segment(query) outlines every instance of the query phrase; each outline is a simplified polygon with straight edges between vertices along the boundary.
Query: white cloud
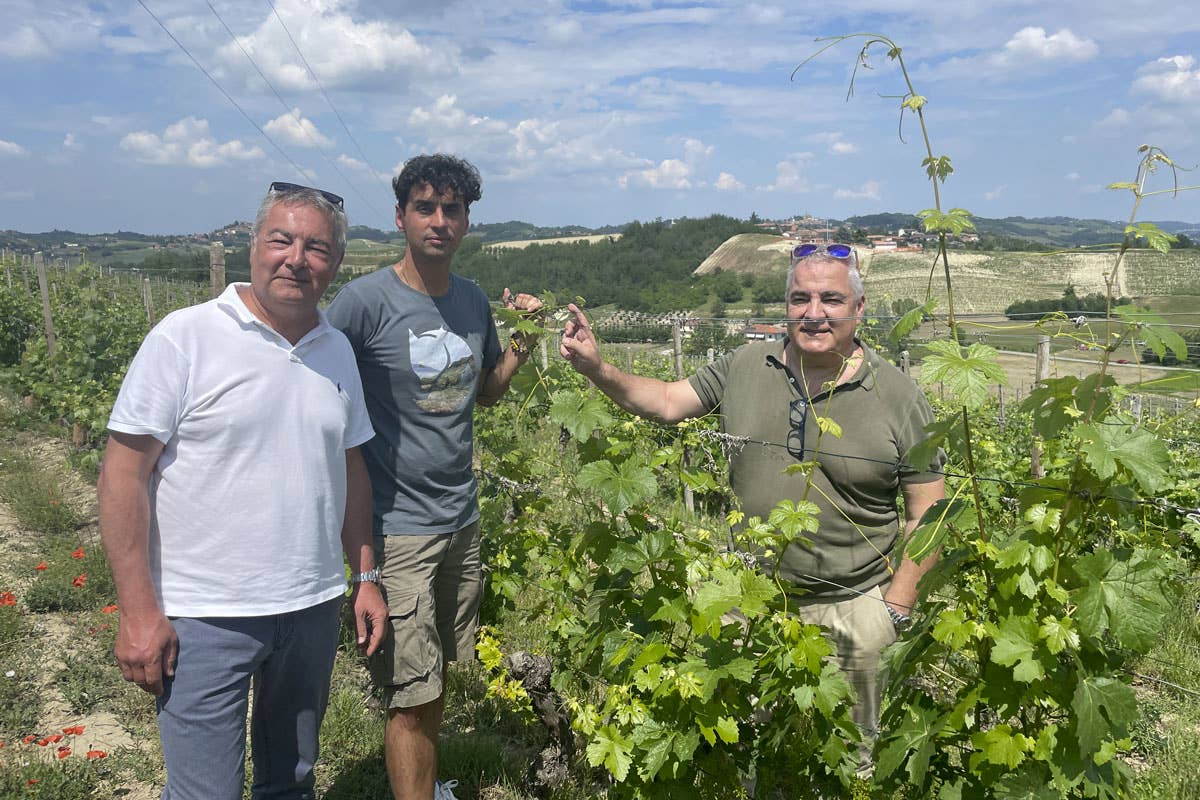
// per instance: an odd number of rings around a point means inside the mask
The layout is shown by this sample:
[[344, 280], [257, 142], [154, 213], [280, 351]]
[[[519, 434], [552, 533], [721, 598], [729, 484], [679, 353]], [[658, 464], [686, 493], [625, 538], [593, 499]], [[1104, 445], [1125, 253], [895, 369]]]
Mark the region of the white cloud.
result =
[[291, 111], [267, 122], [264, 127], [265, 131], [285, 143], [301, 147], [331, 147], [335, 142], [320, 132], [312, 121], [302, 116], [298, 107]]
[[776, 178], [772, 184], [758, 187], [760, 191], [800, 192], [809, 191], [809, 183], [802, 172], [802, 162], [812, 159], [812, 153], [800, 153], [792, 156], [787, 160], [778, 162], [776, 166]]
[[691, 168], [685, 162], [678, 159], [667, 159], [662, 161], [656, 166], [652, 166], [646, 169], [627, 172], [618, 178], [618, 183], [623, 189], [632, 186], [642, 186], [661, 189], [684, 189], [691, 188], [690, 176]]
[[[377, 20], [358, 22], [351, 15], [360, 13], [355, 4], [338, 0], [282, 0], [274, 4], [291, 35], [304, 49], [305, 57], [326, 89], [351, 87], [396, 90], [396, 83], [412, 81], [418, 76], [453, 74], [456, 70], [449, 57], [450, 47], [433, 49], [424, 45], [408, 30], [389, 21]], [[245, 75], [247, 82], [257, 81], [257, 76], [248, 71], [244, 48], [271, 82], [282, 90], [317, 90], [317, 86], [309, 72], [298, 58], [287, 33], [272, 14], [267, 14], [255, 32], [219, 47], [218, 54], [224, 65], [223, 70]]]
[[5, 140], [0, 140], [0, 157], [24, 157], [28, 155], [28, 151], [19, 144]]
[[1194, 103], [1200, 100], [1200, 74], [1195, 57], [1188, 55], [1178, 55], [1161, 58], [1142, 67], [1132, 86], [1132, 91], [1138, 94], [1148, 95], [1153, 99], [1176, 103]]
[[561, 45], [567, 45], [581, 40], [584, 35], [584, 30], [580, 21], [576, 18], [550, 15], [545, 23], [545, 31], [550, 42]]
[[453, 95], [441, 95], [430, 108], [416, 107], [410, 112], [409, 122], [412, 126], [429, 131], [445, 130], [454, 131], [466, 129], [495, 132], [507, 132], [508, 126], [502, 121], [469, 114], [457, 106], [457, 97]]
[[24, 26], [15, 29], [6, 36], [0, 39], [0, 57], [16, 60], [35, 60], [51, 58], [54, 54], [54, 49], [43, 34], [32, 26]]
[[758, 4], [751, 4], [744, 9], [746, 14], [751, 21], [760, 24], [775, 25], [785, 21], [786, 15], [783, 8], [776, 6], [766, 6]]
[[1099, 48], [1094, 41], [1080, 38], [1068, 29], [1064, 28], [1048, 36], [1044, 28], [1031, 26], [1020, 30], [1006, 43], [1002, 51], [992, 56], [993, 64], [997, 66], [1016, 67], [1028, 66], [1032, 62], [1046, 62], [1063, 61], [1078, 62], [1090, 60], [1099, 53]]
[[81, 142], [79, 142], [73, 133], [69, 132], [65, 134], [62, 146], [67, 150], [81, 150], [83, 146]]
[[707, 161], [715, 153], [716, 147], [709, 145], [705, 145], [702, 141], [695, 139], [689, 138], [684, 141], [684, 160], [690, 167], [695, 167]]
[[989, 191], [983, 192], [983, 198], [989, 201], [998, 199], [1005, 191], [1007, 187], [1006, 185], [1001, 185]]
[[858, 152], [858, 146], [852, 143], [843, 141], [835, 141], [830, 146], [830, 152], [835, 155], [848, 155]]
[[355, 171], [364, 172], [369, 171], [369, 165], [362, 161], [349, 156], [345, 154], [340, 154], [336, 160], [337, 164], [348, 169]]
[[724, 191], [732, 191], [744, 189], [745, 185], [732, 174], [727, 172], [721, 172], [714, 184], [715, 188]]
[[1105, 128], [1119, 128], [1127, 126], [1132, 121], [1132, 116], [1130, 112], [1122, 108], [1114, 108], [1107, 116], [1098, 123], [1098, 127]]
[[882, 197], [881, 193], [882, 185], [876, 181], [866, 181], [858, 190], [844, 189], [837, 189], [834, 195], [836, 198], [847, 199], [862, 199], [879, 201]]
[[1081, 177], [1080, 173], [1076, 172], [1071, 172], [1066, 175], [1065, 179], [1069, 181], [1078, 181]]
[[201, 168], [215, 167], [231, 161], [262, 158], [264, 154], [258, 146], [248, 146], [237, 139], [218, 144], [209, 134], [209, 126], [207, 120], [189, 116], [167, 127], [161, 136], [149, 131], [135, 131], [122, 138], [119, 147], [132, 154], [139, 162], [160, 165], [184, 165]]

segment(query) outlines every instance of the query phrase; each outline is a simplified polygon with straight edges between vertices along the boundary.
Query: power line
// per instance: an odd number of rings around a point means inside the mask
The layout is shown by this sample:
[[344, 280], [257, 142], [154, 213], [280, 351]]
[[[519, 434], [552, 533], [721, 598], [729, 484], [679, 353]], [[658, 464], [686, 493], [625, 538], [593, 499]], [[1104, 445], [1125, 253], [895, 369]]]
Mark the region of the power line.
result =
[[136, 0], [171, 39], [189, 58], [223, 95], [242, 115], [288, 162], [309, 183], [314, 183], [313, 177], [301, 167], [265, 132], [221, 85], [174, 35], [170, 31], [160, 19], [148, 8], [143, 0]]
[[370, 202], [338, 167], [334, 160], [327, 154], [315, 137], [303, 124], [303, 120], [298, 109], [294, 112], [237, 37], [217, 11], [211, 2], [205, 0], [208, 7], [237, 46], [281, 104], [286, 112], [292, 115], [302, 132], [341, 178], [370, 209], [378, 216], [382, 216], [381, 212]]
[[364, 163], [371, 172], [389, 191], [391, 187], [387, 180], [372, 168], [370, 161], [333, 103], [315, 72], [304, 55], [298, 44], [279, 14], [272, 0], [266, 0], [272, 12], [294, 47], [306, 69], [317, 85], [322, 95], [347, 134]]

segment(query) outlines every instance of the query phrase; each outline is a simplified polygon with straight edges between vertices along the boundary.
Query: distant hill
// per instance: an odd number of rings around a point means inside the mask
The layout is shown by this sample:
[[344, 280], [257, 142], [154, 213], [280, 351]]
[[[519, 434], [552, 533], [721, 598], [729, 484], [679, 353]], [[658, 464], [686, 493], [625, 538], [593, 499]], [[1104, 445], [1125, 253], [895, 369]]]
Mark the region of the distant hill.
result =
[[[1113, 267], [1112, 254], [1088, 253], [969, 252], [955, 249], [950, 257], [958, 311], [968, 313], [999, 313], [1016, 300], [1058, 298], [1069, 284], [1081, 295], [1105, 291], [1104, 274]], [[1151, 308], [1165, 308], [1162, 298], [1173, 298], [1175, 302], [1200, 308], [1200, 249], [1194, 248], [1163, 253], [1145, 248], [1128, 252], [1121, 274], [1119, 293], [1151, 301]], [[931, 253], [860, 250], [866, 292], [870, 301], [908, 299], [923, 302], [930, 281]], [[775, 273], [782, 278], [789, 264], [788, 253], [795, 241], [776, 236], [760, 234], [738, 234], [721, 243], [692, 274], [698, 278], [726, 272], [759, 275]], [[940, 268], [933, 277], [933, 295], [944, 298], [944, 285]]]
[[[1062, 216], [1030, 218], [1015, 216], [1002, 218], [973, 217], [977, 232], [981, 234], [1018, 239], [1052, 247], [1075, 247], [1121, 241], [1126, 223], [1112, 220], [1082, 219]], [[900, 212], [888, 212], [876, 214], [850, 217], [843, 221], [828, 220], [829, 227], [843, 226], [850, 230], [860, 229], [872, 233], [894, 232], [902, 228], [906, 230], [920, 230], [920, 222], [914, 215]], [[1182, 233], [1194, 239], [1200, 235], [1200, 223], [1165, 220], [1152, 223], [1172, 234]]]

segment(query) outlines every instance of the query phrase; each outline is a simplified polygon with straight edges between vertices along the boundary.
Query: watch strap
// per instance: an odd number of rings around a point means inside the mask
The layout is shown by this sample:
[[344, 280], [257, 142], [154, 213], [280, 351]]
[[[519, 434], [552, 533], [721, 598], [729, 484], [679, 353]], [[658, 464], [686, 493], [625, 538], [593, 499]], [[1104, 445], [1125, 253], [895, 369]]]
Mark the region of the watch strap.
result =
[[379, 584], [381, 580], [381, 571], [378, 566], [366, 571], [352, 574], [350, 579], [352, 584], [356, 584], [365, 582], [369, 582]]

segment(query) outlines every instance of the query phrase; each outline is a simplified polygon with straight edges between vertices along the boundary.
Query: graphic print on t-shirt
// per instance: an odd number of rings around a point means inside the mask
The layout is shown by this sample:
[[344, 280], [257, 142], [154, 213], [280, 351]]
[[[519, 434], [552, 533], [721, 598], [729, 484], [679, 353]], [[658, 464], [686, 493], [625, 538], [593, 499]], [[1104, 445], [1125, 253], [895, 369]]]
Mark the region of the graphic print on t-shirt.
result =
[[416, 401], [420, 408], [431, 413], [451, 413], [460, 409], [474, 397], [477, 375], [473, 354], [467, 342], [452, 331], [440, 327], [434, 330], [416, 334], [409, 330], [409, 342], [410, 362], [420, 384], [421, 392]]

